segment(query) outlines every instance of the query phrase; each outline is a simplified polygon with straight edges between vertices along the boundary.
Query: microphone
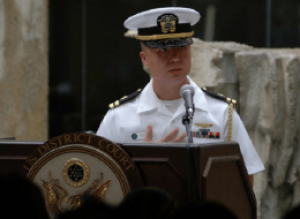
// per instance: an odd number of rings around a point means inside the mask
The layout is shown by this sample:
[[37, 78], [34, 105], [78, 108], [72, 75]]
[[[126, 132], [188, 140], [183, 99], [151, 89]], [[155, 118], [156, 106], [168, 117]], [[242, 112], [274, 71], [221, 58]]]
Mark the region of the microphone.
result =
[[194, 105], [193, 98], [195, 91], [194, 87], [188, 84], [181, 86], [180, 94], [183, 99], [184, 99], [185, 103], [185, 105], [189, 119], [193, 119], [194, 112], [195, 110]]
[[199, 189], [197, 181], [195, 166], [195, 165], [192, 154], [191, 153], [189, 144], [194, 142], [193, 141], [193, 137], [191, 131], [193, 120], [194, 112], [195, 110], [194, 103], [193, 99], [195, 91], [194, 87], [188, 84], [181, 86], [180, 93], [181, 97], [184, 99], [185, 103], [186, 110], [186, 114], [182, 116], [182, 124], [185, 125], [186, 129], [187, 137], [188, 137], [187, 142], [188, 164], [190, 169], [190, 174], [192, 175], [196, 190], [198, 200], [200, 200]]

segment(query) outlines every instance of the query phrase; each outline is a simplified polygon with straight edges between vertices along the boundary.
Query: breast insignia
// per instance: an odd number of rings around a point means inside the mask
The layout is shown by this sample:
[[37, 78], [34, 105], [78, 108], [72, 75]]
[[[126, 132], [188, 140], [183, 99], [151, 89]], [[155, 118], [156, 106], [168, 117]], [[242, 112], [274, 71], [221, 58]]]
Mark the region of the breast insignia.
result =
[[211, 123], [195, 123], [195, 125], [200, 127], [203, 128], [208, 128], [213, 126], [213, 124]]
[[110, 109], [114, 109], [114, 108], [119, 106], [127, 102], [128, 101], [133, 99], [137, 97], [142, 91], [142, 89], [138, 89], [138, 90], [134, 92], [129, 95], [127, 95], [118, 100], [114, 101], [114, 102], [109, 104], [108, 107]]

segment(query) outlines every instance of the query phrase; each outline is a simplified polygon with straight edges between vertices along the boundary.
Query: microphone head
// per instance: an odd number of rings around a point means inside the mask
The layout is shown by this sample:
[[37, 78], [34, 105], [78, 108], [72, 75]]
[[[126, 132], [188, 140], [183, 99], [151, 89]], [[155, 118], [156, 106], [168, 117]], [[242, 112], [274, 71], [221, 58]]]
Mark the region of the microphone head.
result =
[[195, 91], [194, 87], [188, 84], [186, 84], [182, 86], [180, 90], [180, 94], [183, 99], [184, 97], [184, 93], [189, 92], [190, 92], [192, 97], [194, 96]]

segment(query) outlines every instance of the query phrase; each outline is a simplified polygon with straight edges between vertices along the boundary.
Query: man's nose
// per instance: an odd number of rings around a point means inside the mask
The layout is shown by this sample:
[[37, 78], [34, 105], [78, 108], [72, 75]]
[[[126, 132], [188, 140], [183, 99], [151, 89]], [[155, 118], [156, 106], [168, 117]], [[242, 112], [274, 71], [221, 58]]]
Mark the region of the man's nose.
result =
[[180, 57], [179, 53], [180, 49], [179, 47], [173, 47], [172, 49], [171, 47], [172, 55], [170, 61], [171, 63], [175, 63], [180, 61]]

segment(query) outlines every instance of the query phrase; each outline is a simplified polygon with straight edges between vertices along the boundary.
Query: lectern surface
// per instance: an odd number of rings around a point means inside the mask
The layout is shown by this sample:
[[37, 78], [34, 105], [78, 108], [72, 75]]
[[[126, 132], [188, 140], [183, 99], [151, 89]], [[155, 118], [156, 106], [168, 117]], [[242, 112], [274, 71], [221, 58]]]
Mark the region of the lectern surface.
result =
[[[200, 199], [220, 202], [229, 208], [240, 218], [246, 219], [247, 218], [252, 219], [256, 218], [256, 203], [255, 198], [242, 157], [238, 144], [233, 142], [227, 143], [209, 144], [191, 144], [190, 149], [196, 172], [196, 177]], [[137, 166], [140, 170], [144, 184], [159, 187], [169, 192], [182, 204], [198, 201], [197, 194], [193, 173], [189, 165], [189, 158], [185, 144], [178, 144], [174, 145], [165, 143], [159, 144], [123, 144], [123, 147], [132, 158]]]
[[[203, 200], [209, 200], [221, 202], [232, 210], [239, 218], [252, 219], [256, 218], [256, 206], [254, 194], [252, 190], [241, 154], [237, 143], [229, 143], [210, 144], [191, 144], [190, 148], [196, 173], [196, 177], [200, 198]], [[184, 204], [198, 201], [193, 173], [190, 168], [186, 145], [182, 144], [159, 143], [145, 144], [120, 144], [133, 160], [138, 168], [141, 176], [142, 185], [158, 187], [167, 191], [175, 197], [179, 204]], [[25, 160], [34, 149], [45, 142], [36, 142], [0, 141], [0, 173], [5, 173], [17, 171], [21, 168]]]

